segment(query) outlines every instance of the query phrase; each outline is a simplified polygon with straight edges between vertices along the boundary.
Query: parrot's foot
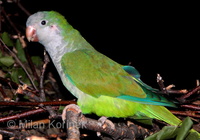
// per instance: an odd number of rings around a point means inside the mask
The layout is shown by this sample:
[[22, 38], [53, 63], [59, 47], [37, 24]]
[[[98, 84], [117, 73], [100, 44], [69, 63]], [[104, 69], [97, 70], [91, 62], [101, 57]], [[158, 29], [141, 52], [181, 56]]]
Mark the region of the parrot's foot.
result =
[[67, 105], [63, 110], [62, 115], [62, 120], [65, 121], [66, 119], [66, 114], [67, 110], [71, 110], [72, 111], [77, 112], [77, 114], [80, 114], [82, 112], [79, 106], [74, 104], [69, 104], [71, 105]]
[[113, 130], [115, 129], [115, 125], [111, 122], [113, 121], [108, 120], [107, 117], [103, 116], [98, 120], [98, 121], [103, 128], [105, 126], [102, 126], [106, 123], [108, 123]]
[[[106, 123], [109, 124], [112, 130], [115, 130], [115, 126], [112, 121], [108, 120], [107, 117], [103, 116], [102, 117], [98, 119], [99, 124], [104, 128], [106, 127]], [[102, 134], [99, 132], [97, 132], [97, 136], [100, 136]]]

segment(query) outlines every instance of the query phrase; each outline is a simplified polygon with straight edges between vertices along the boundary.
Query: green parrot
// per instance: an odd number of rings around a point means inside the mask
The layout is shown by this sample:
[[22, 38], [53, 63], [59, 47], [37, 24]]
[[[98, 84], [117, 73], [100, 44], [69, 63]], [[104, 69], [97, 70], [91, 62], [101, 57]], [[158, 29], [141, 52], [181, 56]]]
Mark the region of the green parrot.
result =
[[99, 116], [122, 118], [129, 118], [142, 119], [146, 117], [161, 120], [172, 125], [177, 125], [182, 122], [166, 108], [163, 106], [174, 107], [176, 105], [157, 93], [160, 91], [147, 85], [140, 80], [140, 74], [134, 67], [121, 65], [94, 49], [81, 35], [77, 30], [72, 27], [62, 15], [54, 11], [42, 11], [34, 14], [29, 17], [26, 24], [26, 35], [28, 40], [41, 43], [45, 48], [49, 54], [58, 72], [65, 87], [78, 99], [77, 103], [83, 113], [86, 114], [93, 113]]

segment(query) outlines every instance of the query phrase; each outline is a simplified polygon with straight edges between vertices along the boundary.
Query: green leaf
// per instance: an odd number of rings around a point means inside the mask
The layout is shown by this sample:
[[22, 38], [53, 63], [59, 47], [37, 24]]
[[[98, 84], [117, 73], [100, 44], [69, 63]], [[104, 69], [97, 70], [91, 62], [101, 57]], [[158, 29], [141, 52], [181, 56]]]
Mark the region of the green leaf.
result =
[[20, 83], [19, 80], [20, 77], [20, 80], [27, 84], [30, 84], [30, 80], [28, 78], [26, 74], [22, 68], [16, 68], [14, 69], [13, 69], [11, 73], [11, 77], [12, 81], [17, 82], [15, 83]]
[[3, 56], [5, 57], [1, 57], [0, 60], [0, 64], [5, 65], [3, 66], [9, 67], [13, 65], [15, 61], [14, 60], [11, 56]]
[[193, 123], [189, 117], [188, 117], [182, 122], [181, 126], [167, 126], [163, 127], [160, 131], [146, 138], [145, 140], [163, 140], [168, 139], [185, 140], [198, 140], [199, 138], [199, 133], [192, 129], [191, 131], [191, 128], [193, 124]]
[[145, 140], [162, 140], [175, 138], [177, 131], [177, 127], [175, 126], [166, 126], [162, 128], [163, 129], [158, 132], [146, 138]]
[[189, 132], [189, 131], [191, 128], [193, 124], [193, 123], [189, 117], [186, 117], [182, 123], [182, 124], [177, 133], [177, 137], [176, 140], [182, 140], [186, 137]]
[[33, 63], [37, 66], [38, 66], [42, 65], [42, 61], [43, 62], [41, 58], [38, 56], [32, 56], [31, 58]]
[[188, 135], [185, 140], [200, 140], [198, 132], [195, 132], [191, 130], [189, 134]]
[[10, 47], [10, 46], [14, 46], [14, 44], [9, 35], [7, 32], [4, 32], [1, 36], [2, 39], [5, 44]]
[[18, 40], [20, 39], [17, 39], [16, 44], [17, 55], [19, 59], [23, 62], [27, 62], [27, 61], [24, 50], [22, 46], [20, 41]]
[[66, 106], [59, 106], [58, 112], [59, 111], [61, 114], [62, 112]]

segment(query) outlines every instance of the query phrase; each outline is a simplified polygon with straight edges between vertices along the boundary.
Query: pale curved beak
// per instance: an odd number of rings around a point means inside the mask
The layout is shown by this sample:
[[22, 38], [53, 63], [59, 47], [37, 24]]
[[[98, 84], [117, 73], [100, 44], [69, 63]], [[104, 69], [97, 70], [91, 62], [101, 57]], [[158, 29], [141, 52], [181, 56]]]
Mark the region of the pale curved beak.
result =
[[36, 33], [36, 29], [32, 26], [28, 26], [26, 29], [26, 37], [29, 42], [31, 41], [34, 42], [38, 42], [39, 41], [37, 36]]

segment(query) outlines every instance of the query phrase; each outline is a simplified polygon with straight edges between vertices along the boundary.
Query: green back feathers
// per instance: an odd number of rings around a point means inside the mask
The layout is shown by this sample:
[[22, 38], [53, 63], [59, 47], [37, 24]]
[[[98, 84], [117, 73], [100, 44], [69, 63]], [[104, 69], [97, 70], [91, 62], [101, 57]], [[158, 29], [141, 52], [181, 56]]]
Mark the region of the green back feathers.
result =
[[115, 97], [119, 96], [125, 93], [130, 96], [134, 94], [135, 97], [145, 98], [147, 96], [146, 95], [139, 85], [134, 82], [135, 81], [130, 78], [128, 78], [129, 74], [124, 71], [121, 67], [121, 65], [120, 65], [103, 55], [94, 50], [90, 50], [84, 49], [86, 50], [79, 50], [69, 53], [67, 53], [62, 57], [61, 64], [64, 70], [64, 72], [70, 81], [78, 88], [85, 93], [95, 97], [100, 97], [98, 96], [104, 95], [108, 96]]

